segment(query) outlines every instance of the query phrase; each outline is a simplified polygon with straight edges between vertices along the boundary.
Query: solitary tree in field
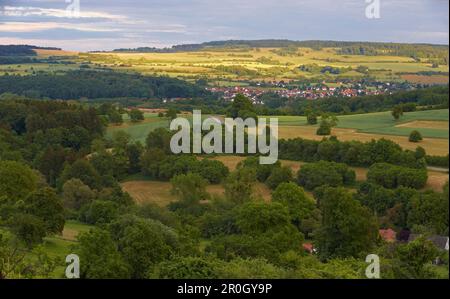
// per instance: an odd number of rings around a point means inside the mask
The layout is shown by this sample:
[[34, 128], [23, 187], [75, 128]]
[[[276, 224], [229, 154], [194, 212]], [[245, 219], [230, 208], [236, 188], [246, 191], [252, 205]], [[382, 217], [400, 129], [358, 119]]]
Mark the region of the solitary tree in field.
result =
[[177, 119], [177, 113], [176, 109], [170, 108], [169, 107], [168, 111], [167, 111], [165, 116], [171, 120], [175, 119], [176, 117]]
[[415, 143], [419, 142], [423, 140], [423, 138], [420, 132], [416, 130], [415, 130], [411, 132], [409, 137], [409, 141], [411, 142], [415, 142]]
[[392, 112], [392, 116], [393, 116], [395, 120], [399, 120], [402, 115], [403, 117], [403, 108], [400, 106], [398, 105], [394, 107]]
[[314, 112], [311, 112], [307, 114], [307, 123], [310, 125], [314, 125], [318, 123], [317, 116]]
[[320, 136], [324, 136], [331, 135], [331, 132], [332, 128], [336, 126], [338, 121], [338, 120], [336, 116], [331, 116], [326, 114], [321, 117], [322, 120], [316, 134]]

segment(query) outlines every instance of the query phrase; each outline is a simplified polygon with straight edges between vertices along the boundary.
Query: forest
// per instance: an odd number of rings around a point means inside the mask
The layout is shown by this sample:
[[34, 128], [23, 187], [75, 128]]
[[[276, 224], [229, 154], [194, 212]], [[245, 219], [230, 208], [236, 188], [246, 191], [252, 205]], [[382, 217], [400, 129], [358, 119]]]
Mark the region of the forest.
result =
[[209, 94], [202, 87], [176, 79], [163, 77], [150, 77], [137, 74], [127, 74], [110, 71], [97, 71], [81, 70], [79, 71], [71, 71], [58, 75], [42, 73], [31, 76], [6, 75], [0, 77], [0, 94], [7, 92], [38, 98], [65, 99], [64, 100], [86, 98], [92, 99], [101, 98], [118, 98], [122, 97], [141, 98], [190, 98]]

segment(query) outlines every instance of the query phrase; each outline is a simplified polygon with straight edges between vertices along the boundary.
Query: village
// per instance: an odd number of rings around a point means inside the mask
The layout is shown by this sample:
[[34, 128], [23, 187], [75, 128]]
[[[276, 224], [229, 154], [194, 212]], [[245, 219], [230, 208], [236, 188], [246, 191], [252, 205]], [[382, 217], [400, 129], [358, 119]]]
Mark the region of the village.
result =
[[318, 86], [308, 86], [300, 88], [285, 88], [285, 86], [274, 88], [257, 87], [249, 86], [244, 87], [240, 86], [230, 87], [211, 87], [207, 88], [208, 91], [221, 94], [223, 99], [227, 101], [232, 101], [238, 94], [242, 94], [251, 99], [254, 103], [263, 104], [261, 98], [264, 94], [273, 93], [285, 98], [301, 98], [309, 100], [313, 100], [335, 96], [344, 97], [353, 97], [365, 95], [376, 95], [389, 93], [390, 89], [383, 86], [380, 88], [372, 88], [352, 86], [353, 87], [331, 87], [324, 85]]

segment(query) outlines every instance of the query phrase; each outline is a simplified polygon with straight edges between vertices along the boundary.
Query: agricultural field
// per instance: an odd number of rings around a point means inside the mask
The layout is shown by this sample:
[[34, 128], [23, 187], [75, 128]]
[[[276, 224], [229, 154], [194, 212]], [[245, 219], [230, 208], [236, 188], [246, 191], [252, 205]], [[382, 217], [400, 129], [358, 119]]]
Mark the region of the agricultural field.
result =
[[[262, 81], [281, 80], [290, 81], [301, 77], [308, 78], [323, 77], [323, 73], [315, 71], [303, 71], [298, 68], [303, 65], [321, 67], [328, 66], [341, 69], [340, 75], [326, 74], [331, 78], [339, 76], [345, 78], [358, 78], [366, 75], [356, 70], [359, 66], [367, 67], [370, 74], [381, 80], [398, 81], [410, 80], [414, 82], [419, 79], [415, 77], [410, 77], [404, 74], [414, 75], [420, 72], [439, 72], [448, 73], [448, 66], [444, 65], [432, 68], [431, 63], [424, 60], [419, 62], [410, 57], [345, 55], [338, 54], [336, 48], [324, 48], [320, 50], [315, 50], [308, 48], [299, 48], [295, 51], [287, 54], [280, 48], [223, 48], [214, 48], [193, 52], [161, 53], [122, 53], [118, 52], [98, 53], [79, 53], [79, 60], [101, 67], [113, 68], [124, 71], [137, 72], [148, 75], [154, 74], [189, 79], [196, 77], [206, 77], [216, 81], [215, 85], [226, 86], [230, 81], [249, 80]], [[443, 77], [448, 79], [448, 75], [442, 75], [437, 79], [427, 79], [437, 83], [443, 83]]]
[[[333, 129], [332, 135], [337, 136], [340, 140], [347, 141], [355, 140], [366, 141], [383, 138], [391, 140], [397, 143], [406, 149], [414, 150], [418, 146], [422, 146], [430, 155], [444, 155], [448, 154], [449, 122], [449, 112], [446, 108], [442, 110], [434, 110], [411, 112], [405, 113], [399, 121], [395, 121], [390, 112], [385, 112], [351, 115], [338, 116], [339, 121], [337, 127]], [[324, 137], [316, 135], [317, 126], [308, 126], [306, 122], [306, 117], [298, 116], [279, 116], [279, 138], [286, 139], [290, 139], [299, 137], [307, 139], [320, 140]], [[418, 130], [425, 139], [419, 143], [413, 143], [409, 142], [408, 137], [412, 130]]]

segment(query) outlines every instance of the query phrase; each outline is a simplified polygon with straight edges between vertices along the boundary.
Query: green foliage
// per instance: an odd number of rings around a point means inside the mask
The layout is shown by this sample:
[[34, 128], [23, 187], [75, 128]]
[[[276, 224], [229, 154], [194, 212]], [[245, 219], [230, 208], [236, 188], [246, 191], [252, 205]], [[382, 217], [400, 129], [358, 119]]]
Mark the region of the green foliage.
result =
[[362, 204], [368, 207], [381, 218], [380, 220], [382, 225], [386, 227], [396, 227], [403, 228], [408, 227], [407, 222], [407, 217], [411, 210], [411, 202], [412, 198], [418, 195], [418, 191], [412, 188], [400, 187], [396, 189], [388, 189], [376, 184], [365, 182], [359, 186], [358, 193], [355, 195], [355, 199], [359, 200]]
[[78, 236], [77, 253], [80, 258], [80, 277], [84, 279], [125, 279], [130, 278], [130, 269], [118, 251], [116, 245], [107, 231], [98, 229], [94, 229], [86, 233], [83, 233]]
[[118, 245], [118, 249], [123, 258], [131, 267], [131, 278], [144, 278], [151, 267], [160, 262], [170, 257], [177, 250], [179, 243], [177, 234], [171, 229], [165, 226], [159, 222], [146, 219], [141, 219], [126, 214], [122, 218], [111, 224], [111, 234]]
[[100, 177], [98, 173], [95, 169], [90, 162], [84, 159], [80, 159], [76, 161], [71, 165], [67, 165], [61, 175], [59, 182], [60, 186], [63, 186], [65, 182], [71, 179], [78, 179], [88, 186], [92, 189], [98, 189], [100, 186]]
[[336, 126], [337, 124], [338, 119], [334, 116], [331, 116], [327, 114], [323, 114], [321, 118], [321, 122], [319, 127], [316, 133], [320, 136], [324, 136], [331, 135], [331, 132], [332, 128]]
[[207, 181], [197, 174], [189, 173], [187, 174], [177, 175], [171, 179], [172, 189], [172, 193], [180, 197], [181, 200], [187, 203], [197, 203], [201, 201], [210, 198], [206, 190]]
[[113, 72], [115, 71], [97, 71], [82, 70], [78, 71], [70, 71], [56, 76], [52, 74], [44, 73], [40, 73], [34, 76], [0, 76], [0, 94], [6, 92], [10, 92], [18, 94], [23, 94], [27, 91], [32, 90], [36, 91], [40, 96], [55, 99], [78, 99], [83, 97], [91, 99], [102, 98], [122, 98], [126, 97], [137, 98], [188, 98], [196, 96], [200, 96], [209, 94], [203, 88], [180, 80], [166, 77], [153, 77], [136, 74]]
[[447, 186], [447, 194], [438, 193], [431, 191], [416, 194], [411, 200], [411, 209], [408, 218], [408, 226], [411, 227], [418, 225], [424, 226], [430, 229], [433, 233], [443, 235], [448, 234], [449, 220], [449, 211], [448, 188]]
[[148, 134], [146, 141], [146, 145], [148, 149], [158, 149], [162, 150], [167, 154], [171, 154], [170, 145], [170, 141], [172, 137], [172, 133], [169, 131], [163, 128], [157, 128]]
[[380, 185], [386, 188], [396, 188], [400, 186], [418, 189], [422, 188], [426, 185], [428, 178], [427, 169], [416, 169], [398, 166], [393, 165], [385, 163], [376, 163], [370, 167], [367, 176], [369, 182], [375, 183]]
[[144, 114], [141, 110], [137, 109], [131, 109], [129, 112], [130, 120], [133, 122], [139, 122], [144, 120]]
[[205, 159], [202, 159], [192, 171], [197, 173], [205, 179], [206, 179], [212, 184], [218, 184], [222, 182], [229, 174], [229, 169], [221, 161]]
[[116, 219], [119, 214], [118, 207], [116, 203], [110, 201], [100, 200], [96, 200], [87, 205], [84, 206], [81, 211], [81, 220], [86, 223], [94, 225], [99, 225], [106, 224], [110, 223]]
[[[29, 279], [34, 278], [49, 278], [55, 269], [56, 265], [56, 259], [51, 257], [47, 254], [42, 246], [38, 246], [31, 250], [30, 249], [21, 247], [17, 239], [6, 234], [0, 233], [0, 279], [21, 279], [25, 278]], [[27, 254], [33, 255], [33, 259], [28, 259]], [[29, 231], [27, 234], [31, 234]]]
[[302, 188], [294, 183], [290, 182], [280, 184], [275, 190], [272, 195], [273, 202], [278, 202], [287, 207], [290, 216], [290, 220], [294, 223], [299, 224], [303, 220], [309, 217], [311, 213], [315, 208], [315, 204], [313, 200], [308, 197], [307, 196]]
[[400, 105], [398, 105], [394, 107], [392, 111], [392, 116], [393, 116], [395, 120], [399, 120], [402, 115], [403, 117], [403, 107]]
[[252, 157], [248, 157], [244, 160], [238, 164], [238, 168], [245, 167], [251, 168], [255, 169], [256, 173], [256, 177], [258, 181], [262, 182], [266, 182], [266, 181], [269, 177], [275, 168], [277, 168], [281, 167], [281, 165], [280, 161], [275, 162], [277, 163], [271, 164], [260, 164], [259, 159], [259, 157], [255, 157], [251, 156]]
[[221, 261], [210, 258], [207, 259], [198, 257], [179, 257], [172, 260], [162, 262], [155, 266], [148, 274], [148, 278], [157, 279], [216, 279], [220, 278], [217, 271]]
[[[316, 114], [311, 112], [307, 114], [307, 123], [310, 125], [316, 125], [318, 122], [317, 116]], [[328, 134], [327, 134], [325, 135], [330, 135]]]
[[290, 221], [288, 211], [286, 207], [279, 203], [274, 203], [270, 204], [255, 202], [249, 202], [240, 207], [237, 212], [236, 223], [241, 232], [245, 234], [254, 234], [263, 233], [267, 231], [288, 226]]
[[8, 201], [13, 201], [22, 200], [26, 198], [30, 192], [36, 189], [37, 185], [38, 178], [35, 172], [30, 168], [22, 163], [13, 161], [0, 161], [0, 197], [5, 196]]
[[252, 115], [248, 115], [249, 112], [255, 112], [253, 106], [252, 102], [248, 98], [241, 94], [237, 94], [227, 114], [232, 118], [236, 118], [240, 117], [244, 119], [248, 117], [249, 116], [254, 116]]
[[386, 162], [392, 164], [404, 166], [412, 168], [425, 168], [425, 162], [423, 158], [418, 158], [415, 152], [409, 151], [405, 151], [397, 144], [389, 140], [384, 139], [374, 140], [364, 143], [356, 141], [343, 142], [331, 137], [332, 138], [326, 138], [321, 141], [306, 140], [299, 138], [287, 140], [280, 140], [279, 145], [279, 154], [281, 159], [293, 160], [309, 162], [314, 162], [322, 160], [331, 161], [356, 166], [370, 166], [375, 163]]
[[416, 130], [415, 130], [411, 132], [409, 137], [409, 141], [411, 142], [415, 142], [415, 143], [419, 142], [423, 140], [423, 138], [420, 132]]
[[65, 222], [64, 208], [62, 202], [60, 198], [53, 189], [49, 188], [44, 188], [31, 192], [24, 201], [25, 205], [25, 211], [30, 214], [39, 218], [44, 224], [45, 231], [48, 233], [61, 233], [63, 230]]
[[285, 166], [283, 167], [275, 167], [272, 171], [269, 177], [267, 178], [266, 182], [267, 186], [272, 189], [276, 189], [280, 184], [289, 182], [293, 181], [293, 176], [291, 167]]
[[176, 119], [177, 117], [178, 110], [177, 112], [177, 110], [173, 108], [169, 108], [166, 113], [165, 116], [166, 117], [170, 119], [171, 120]]
[[227, 177], [225, 184], [225, 195], [228, 200], [238, 203], [243, 203], [248, 201], [251, 199], [252, 193], [253, 188], [252, 187], [256, 180], [256, 174], [254, 169], [248, 168], [238, 168]]
[[433, 260], [437, 258], [439, 254], [436, 248], [431, 241], [428, 241], [425, 237], [421, 237], [405, 245], [398, 245], [396, 254], [401, 264], [401, 268], [396, 270], [401, 273], [397, 274], [406, 278], [417, 278], [430, 278], [430, 273], [426, 270], [425, 265], [432, 262]]
[[42, 243], [43, 239], [46, 235], [46, 231], [45, 224], [42, 220], [37, 217], [33, 215], [27, 214], [16, 214], [8, 221], [8, 225], [12, 228], [12, 230], [17, 236], [28, 248], [32, 248], [36, 244]]
[[353, 199], [351, 194], [343, 188], [336, 188], [324, 187], [317, 191], [317, 195], [322, 215], [322, 223], [317, 235], [316, 241], [321, 259], [327, 259], [339, 257], [357, 257], [361, 254], [367, 253], [373, 248], [378, 237], [378, 229], [376, 221], [367, 208], [363, 207], [359, 202]]
[[329, 162], [323, 161], [319, 161], [321, 162], [312, 163], [302, 166], [298, 173], [298, 181], [299, 185], [304, 186], [306, 189], [311, 190], [324, 185], [328, 185], [334, 187], [346, 185], [352, 185], [355, 181], [356, 176], [353, 170], [349, 169], [347, 165], [340, 163]]

